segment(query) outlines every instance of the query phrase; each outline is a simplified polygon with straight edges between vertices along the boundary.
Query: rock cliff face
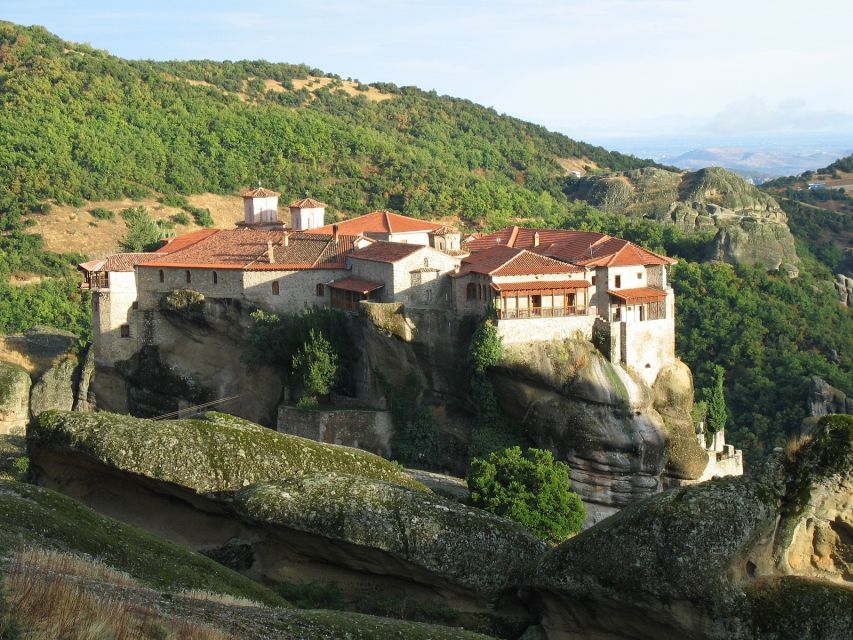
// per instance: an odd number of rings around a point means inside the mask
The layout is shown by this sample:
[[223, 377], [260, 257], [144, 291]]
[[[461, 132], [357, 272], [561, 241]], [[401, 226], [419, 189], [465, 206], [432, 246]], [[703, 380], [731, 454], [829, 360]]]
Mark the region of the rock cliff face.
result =
[[645, 168], [626, 172], [581, 178], [571, 185], [569, 195], [582, 199], [606, 211], [646, 218], [676, 225], [687, 233], [712, 232], [715, 236], [710, 257], [732, 263], [763, 266], [773, 270], [783, 267], [795, 276], [798, 259], [785, 214], [775, 200], [735, 174], [720, 168], [710, 168], [682, 173], [653, 168]]
[[399, 466], [364, 451], [320, 443], [278, 433], [230, 416], [209, 413], [203, 420], [149, 421], [103, 413], [45, 412], [27, 434], [32, 469], [39, 483], [65, 493], [106, 514], [136, 524], [206, 554], [255, 579], [275, 583], [299, 580], [336, 582], [351, 600], [399, 595], [453, 610], [462, 626], [516, 638], [530, 622], [529, 615], [515, 594], [518, 586], [545, 547], [520, 526], [436, 495], [404, 473]]
[[0, 362], [0, 433], [19, 435], [23, 433], [29, 418], [29, 398], [31, 383], [30, 375], [22, 368], [6, 363]]
[[605, 516], [622, 507], [662, 490], [671, 482], [699, 478], [709, 460], [697, 442], [690, 414], [693, 401], [692, 377], [686, 366], [679, 362], [662, 369], [652, 389], [623, 368], [613, 365], [588, 342], [581, 340], [568, 340], [562, 343], [542, 342], [509, 347], [494, 379], [503, 408], [523, 424], [537, 446], [548, 449], [570, 464], [573, 488], [591, 507], [590, 511]]
[[781, 453], [760, 476], [727, 478], [670, 491], [634, 505], [544, 555], [530, 582], [527, 595], [541, 613], [548, 638], [592, 637], [601, 639], [648, 638], [847, 638], [853, 626], [853, 573], [851, 567], [853, 532], [853, 417], [832, 416], [824, 418], [810, 442], [784, 459]]

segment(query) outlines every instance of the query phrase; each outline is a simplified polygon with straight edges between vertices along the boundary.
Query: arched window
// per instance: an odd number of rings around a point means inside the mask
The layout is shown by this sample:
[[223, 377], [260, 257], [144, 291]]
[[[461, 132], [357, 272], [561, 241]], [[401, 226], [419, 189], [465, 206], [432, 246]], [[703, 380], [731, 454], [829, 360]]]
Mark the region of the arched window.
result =
[[469, 283], [466, 288], [466, 299], [471, 300], [476, 299], [477, 295], [477, 285], [474, 283]]
[[161, 268], [161, 270], [159, 270], [159, 282], [162, 283], [164, 282], [164, 272]]
[[213, 284], [217, 284], [218, 282], [218, 275], [216, 271], [213, 271], [212, 274], [212, 280]]
[[277, 296], [280, 295], [280, 289], [279, 282], [274, 280], [271, 284], [272, 294]]
[[320, 283], [316, 285], [316, 295], [322, 297], [325, 295], [324, 286], [324, 284]]
[[185, 273], [185, 277], [186, 283], [191, 283], [191, 272], [188, 270], [186, 270]]

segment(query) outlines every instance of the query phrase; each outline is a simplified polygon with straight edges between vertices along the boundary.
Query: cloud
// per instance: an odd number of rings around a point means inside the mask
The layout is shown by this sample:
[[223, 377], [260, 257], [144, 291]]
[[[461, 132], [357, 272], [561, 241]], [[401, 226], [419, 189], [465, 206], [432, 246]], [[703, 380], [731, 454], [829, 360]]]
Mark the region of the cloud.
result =
[[853, 115], [839, 110], [810, 108], [805, 100], [798, 98], [787, 99], [775, 105], [770, 104], [763, 98], [753, 96], [734, 101], [710, 119], [705, 128], [709, 132], [719, 134], [769, 133], [788, 132], [853, 131]]

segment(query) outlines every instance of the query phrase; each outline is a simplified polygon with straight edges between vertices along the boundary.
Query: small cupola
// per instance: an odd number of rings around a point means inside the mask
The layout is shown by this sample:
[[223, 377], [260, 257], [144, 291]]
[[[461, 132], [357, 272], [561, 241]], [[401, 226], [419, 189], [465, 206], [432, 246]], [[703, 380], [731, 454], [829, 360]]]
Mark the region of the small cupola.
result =
[[327, 205], [310, 197], [308, 197], [292, 202], [289, 206], [291, 214], [291, 226], [294, 231], [306, 231], [324, 226], [325, 209]]
[[279, 193], [263, 188], [259, 183], [258, 187], [241, 194], [244, 204], [244, 221], [237, 226], [266, 227], [278, 228], [284, 225], [278, 219], [278, 201]]

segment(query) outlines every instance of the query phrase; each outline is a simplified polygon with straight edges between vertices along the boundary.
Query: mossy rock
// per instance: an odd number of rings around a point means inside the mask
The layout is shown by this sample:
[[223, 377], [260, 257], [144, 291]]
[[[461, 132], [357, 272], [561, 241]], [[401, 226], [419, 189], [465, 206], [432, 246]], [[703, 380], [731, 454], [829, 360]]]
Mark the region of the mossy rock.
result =
[[67, 356], [45, 372], [40, 379], [33, 384], [30, 397], [30, 408], [32, 415], [36, 417], [43, 412], [49, 410], [71, 410], [74, 404], [75, 388], [75, 377], [78, 365], [77, 356]]
[[29, 401], [31, 382], [29, 374], [23, 369], [15, 365], [0, 362], [0, 423], [3, 427], [0, 432], [14, 431], [21, 434], [29, 417]]
[[42, 414], [28, 432], [28, 446], [67, 449], [91, 457], [103, 464], [119, 470], [183, 486], [199, 493], [212, 493], [235, 490], [258, 482], [288, 478], [319, 472], [339, 472], [388, 481], [427, 492], [426, 487], [406, 476], [399, 465], [358, 449], [321, 443], [296, 436], [280, 433], [239, 418], [224, 414], [209, 413], [198, 419], [156, 421], [103, 412], [92, 414], [49, 411]]
[[406, 322], [402, 303], [385, 303], [363, 302], [359, 304], [359, 314], [384, 333], [391, 336], [395, 336], [403, 340], [409, 339], [411, 332]]
[[278, 524], [350, 543], [379, 549], [454, 582], [481, 592], [495, 593], [521, 583], [527, 572], [545, 550], [545, 546], [521, 526], [484, 511], [438, 496], [428, 494], [383, 481], [343, 474], [315, 474], [290, 480], [255, 484], [238, 492], [233, 503], [242, 515], [258, 521]]

